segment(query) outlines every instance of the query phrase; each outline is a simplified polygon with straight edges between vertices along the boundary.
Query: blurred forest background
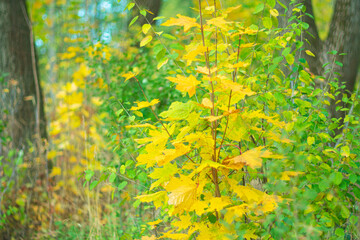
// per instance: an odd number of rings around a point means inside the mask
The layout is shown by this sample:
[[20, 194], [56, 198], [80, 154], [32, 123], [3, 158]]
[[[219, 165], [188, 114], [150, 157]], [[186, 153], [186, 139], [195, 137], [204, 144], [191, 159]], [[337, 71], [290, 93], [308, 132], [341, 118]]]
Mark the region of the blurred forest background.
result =
[[[8, 22], [0, 20], [0, 46], [6, 41], [5, 30], [29, 36], [17, 42], [15, 47], [29, 53], [25, 56], [19, 56], [27, 67], [20, 67], [13, 71], [20, 71], [26, 75], [17, 79], [15, 75], [8, 79], [10, 73], [0, 72], [1, 110], [0, 130], [1, 134], [0, 164], [0, 239], [140, 239], [156, 228], [145, 223], [150, 220], [155, 221], [160, 212], [134, 198], [150, 186], [147, 169], [135, 166], [138, 146], [134, 142], [135, 138], [144, 134], [138, 129], [124, 127], [145, 118], [155, 120], [150, 110], [129, 112], [132, 103], [143, 99], [141, 91], [133, 81], [124, 82], [120, 74], [129, 71], [137, 71], [149, 99], [162, 99], [156, 111], [168, 109], [170, 103], [180, 98], [182, 94], [173, 90], [173, 84], [164, 80], [167, 74], [179, 72], [177, 56], [185, 49], [175, 41], [177, 35], [160, 25], [168, 18], [180, 14], [197, 18], [197, 1], [167, 0], [136, 1], [136, 5], [130, 12], [127, 0], [34, 0], [20, 1], [0, 0], [0, 18], [6, 15], [4, 11], [14, 11], [13, 19], [18, 18], [23, 20]], [[334, 0], [312, 0], [313, 8], [320, 39], [325, 40], [328, 34], [334, 6]], [[231, 15], [232, 19], [255, 23], [259, 20], [253, 13], [259, 5], [259, 1], [247, 0], [242, 1], [226, 0], [221, 2], [223, 8], [242, 4], [241, 8]], [[140, 48], [139, 44], [143, 38], [141, 25], [146, 24], [145, 15], [156, 32], [164, 31], [160, 43], [164, 48], [155, 45], [150, 48]], [[5, 50], [0, 47], [1, 64], [6, 65]], [[25, 103], [20, 110], [16, 97], [23, 96]], [[24, 121], [17, 126], [15, 120], [18, 116]], [[20, 78], [25, 82], [34, 81], [29, 85], [22, 85]], [[23, 93], [16, 88], [20, 86], [27, 89]], [[134, 23], [134, 17], [140, 15], [139, 19]], [[43, 98], [43, 108], [38, 103]], [[13, 9], [6, 10], [6, 3]], [[11, 124], [12, 131], [5, 130]], [[163, 66], [164, 61], [172, 63]], [[202, 1], [205, 7], [208, 1]]]

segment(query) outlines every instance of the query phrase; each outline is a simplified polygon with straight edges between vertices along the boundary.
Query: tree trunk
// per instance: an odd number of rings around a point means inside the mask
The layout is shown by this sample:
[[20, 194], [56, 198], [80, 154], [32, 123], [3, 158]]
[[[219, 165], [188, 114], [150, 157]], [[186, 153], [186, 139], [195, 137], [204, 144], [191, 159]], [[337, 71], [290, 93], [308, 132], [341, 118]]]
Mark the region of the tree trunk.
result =
[[35, 52], [32, 36], [31, 25], [27, 12], [25, 0], [0, 0], [0, 76], [3, 76], [0, 85], [1, 98], [0, 107], [2, 111], [1, 119], [5, 122], [7, 126], [4, 132], [7, 136], [11, 137], [11, 143], [10, 148], [22, 149], [26, 151], [30, 143], [35, 144], [37, 137], [46, 138], [46, 123], [43, 105], [43, 98], [38, 76]]
[[[307, 15], [302, 16], [302, 21], [309, 24], [309, 28], [303, 32], [303, 36], [305, 44], [305, 49], [309, 50], [315, 54], [315, 57], [304, 55], [307, 61], [310, 69], [314, 74], [324, 76], [328, 81], [339, 80], [339, 85], [344, 87], [331, 103], [329, 109], [329, 114], [331, 118], [341, 118], [342, 125], [346, 112], [344, 111], [338, 111], [336, 108], [343, 105], [345, 103], [334, 103], [342, 99], [343, 95], [348, 96], [353, 92], [360, 61], [360, 0], [336, 0], [328, 36], [324, 42], [319, 37], [318, 30], [315, 23], [316, 15], [315, 20]], [[285, 16], [279, 18], [280, 27], [284, 26], [292, 11], [289, 0], [285, 1], [289, 9], [286, 14], [282, 8], [278, 7]], [[313, 8], [311, 0], [304, 0], [301, 2], [305, 5], [307, 13], [313, 16]], [[334, 64], [335, 61], [342, 63], [344, 67]], [[337, 51], [337, 54], [329, 54], [327, 53], [334, 50]], [[325, 73], [330, 67], [332, 70], [330, 74]], [[322, 66], [327, 63], [331, 63], [324, 68]], [[336, 134], [342, 130], [337, 129]], [[344, 53], [347, 55], [339, 55]], [[329, 75], [332, 73], [339, 73], [335, 74]]]

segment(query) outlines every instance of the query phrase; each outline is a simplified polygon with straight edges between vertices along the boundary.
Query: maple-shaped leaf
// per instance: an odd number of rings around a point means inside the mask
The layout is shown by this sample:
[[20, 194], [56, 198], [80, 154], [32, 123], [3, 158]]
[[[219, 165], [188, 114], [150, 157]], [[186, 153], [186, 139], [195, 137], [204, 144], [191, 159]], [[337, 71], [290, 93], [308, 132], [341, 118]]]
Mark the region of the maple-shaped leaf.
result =
[[248, 202], [259, 202], [263, 199], [264, 193], [252, 187], [246, 186], [236, 185], [231, 186], [231, 187], [235, 193], [239, 196], [241, 200]]
[[164, 221], [160, 219], [158, 219], [158, 220], [150, 222], [147, 222], [148, 225], [153, 226], [158, 224]]
[[248, 204], [241, 204], [241, 205], [230, 207], [226, 209], [227, 211], [224, 216], [224, 220], [229, 224], [230, 224], [236, 219], [243, 216], [244, 215], [249, 211], [248, 208]]
[[227, 90], [231, 90], [235, 93], [242, 95], [242, 99], [243, 98], [246, 96], [244, 95], [251, 96], [255, 94], [255, 92], [251, 91], [252, 90], [238, 83], [231, 81], [232, 80], [223, 79], [221, 82], [222, 87]]
[[[183, 57], [183, 59], [187, 60], [187, 65], [190, 65], [195, 59], [199, 54], [202, 54], [207, 51], [207, 48], [202, 45], [199, 44], [199, 45], [187, 47], [187, 52]], [[206, 74], [208, 74], [207, 72]]]
[[181, 177], [179, 178], [172, 178], [169, 183], [165, 186], [165, 189], [169, 192], [171, 192], [168, 197], [169, 197], [168, 204], [173, 205], [175, 206], [175, 210], [174, 213], [177, 212], [181, 212], [184, 210], [189, 210], [192, 205], [195, 201], [196, 200], [197, 184], [189, 178], [185, 176], [181, 175]]
[[210, 205], [208, 209], [206, 210], [209, 212], [216, 211], [214, 210], [219, 211], [223, 209], [227, 206], [231, 204], [230, 197], [226, 196], [223, 196], [219, 197], [215, 197], [209, 200], [210, 204]]
[[138, 199], [142, 202], [153, 202], [155, 207], [158, 208], [162, 206], [163, 206], [167, 199], [167, 195], [165, 191], [160, 191], [152, 194], [137, 196], [136, 199]]
[[177, 77], [167, 77], [168, 80], [172, 82], [177, 83], [176, 89], [182, 92], [185, 92], [189, 94], [189, 97], [191, 97], [195, 94], [196, 90], [196, 86], [200, 84], [200, 82], [196, 80], [196, 78], [192, 75], [188, 76], [190, 77], [185, 77], [181, 75], [177, 75]]
[[200, 105], [202, 107], [209, 109], [213, 108], [213, 104], [211, 100], [207, 98], [203, 98], [202, 101], [202, 103], [198, 105]]
[[149, 128], [156, 129], [156, 127], [148, 123], [144, 123], [146, 124], [139, 124], [124, 126], [127, 128]]
[[215, 17], [217, 18], [213, 18], [209, 20], [207, 20], [207, 24], [209, 25], [213, 25], [221, 29], [226, 31], [227, 30], [229, 29], [229, 24], [234, 23], [232, 22], [227, 21], [223, 18], [225, 17]]
[[267, 150], [263, 151], [260, 151], [265, 147], [258, 147], [249, 150], [238, 156], [225, 160], [224, 162], [228, 167], [232, 166], [236, 167], [238, 165], [244, 165], [244, 164], [252, 168], [258, 168], [262, 166], [262, 158], [270, 158], [274, 155], [269, 151]]
[[199, 29], [200, 25], [196, 22], [196, 19], [181, 15], [182, 14], [177, 14], [177, 18], [172, 18], [172, 17], [164, 23], [160, 25], [167, 26], [183, 26], [184, 28], [184, 32], [187, 32], [190, 28], [194, 27], [198, 27]]
[[130, 79], [136, 76], [137, 74], [130, 72], [129, 73], [125, 73], [120, 76], [125, 77], [125, 82]]
[[247, 229], [246, 232], [243, 237], [247, 240], [256, 239], [258, 239], [258, 236], [253, 233], [257, 230], [253, 229]]
[[168, 121], [173, 120], [177, 120], [188, 119], [188, 118], [194, 107], [194, 106], [193, 102], [189, 101], [185, 103], [181, 102], [172, 102], [168, 110], [161, 113], [158, 115]]
[[210, 116], [204, 117], [207, 121], [212, 122], [219, 120], [224, 117], [224, 115], [221, 115], [217, 116]]
[[151, 186], [150, 185], [150, 190], [169, 180], [176, 172], [177, 174], [178, 169], [176, 165], [177, 164], [173, 164], [169, 163], [163, 166], [165, 167], [162, 168], [155, 168], [153, 172], [148, 176], [152, 178], [153, 179], [158, 179], [157, 181], [153, 182]]
[[217, 67], [214, 67], [210, 69], [205, 66], [206, 67], [200, 67], [198, 66], [196, 70], [197, 72], [207, 75], [214, 73], [218, 70]]
[[167, 163], [172, 161], [181, 156], [186, 154], [186, 153], [190, 151], [190, 146], [185, 145], [182, 143], [175, 143], [173, 144], [175, 148], [176, 149], [166, 149], [163, 151], [163, 155], [162, 155], [157, 158], [156, 159], [158, 166], [161, 166]]
[[289, 181], [290, 179], [290, 177], [292, 177], [304, 174], [303, 172], [289, 171], [283, 171], [280, 179], [285, 181]]
[[177, 221], [173, 221], [172, 224], [172, 226], [179, 228], [177, 230], [179, 231], [184, 229], [184, 230], [191, 226], [192, 225], [191, 218], [190, 214], [186, 214], [188, 215], [183, 215], [179, 216], [179, 218]]
[[132, 107], [130, 110], [134, 111], [137, 110], [151, 106], [152, 106], [160, 102], [159, 99], [154, 99], [150, 102], [145, 101], [141, 102], [136, 102], [138, 106], [136, 107]]

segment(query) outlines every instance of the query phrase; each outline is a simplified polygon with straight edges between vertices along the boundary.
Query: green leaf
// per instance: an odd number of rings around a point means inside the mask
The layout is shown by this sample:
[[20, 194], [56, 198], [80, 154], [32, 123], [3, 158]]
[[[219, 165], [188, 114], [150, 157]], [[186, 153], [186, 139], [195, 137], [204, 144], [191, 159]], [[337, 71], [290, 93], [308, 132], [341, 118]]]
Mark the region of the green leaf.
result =
[[350, 174], [349, 179], [351, 183], [356, 183], [356, 182], [358, 178], [356, 174]]
[[119, 191], [126, 187], [126, 185], [129, 183], [126, 181], [121, 182], [118, 186], [118, 189]]
[[345, 157], [349, 157], [350, 155], [350, 150], [349, 146], [345, 146], [341, 147], [341, 148], [340, 152], [341, 156]]
[[165, 65], [168, 61], [168, 58], [165, 57], [161, 59], [157, 65], [157, 69], [159, 69]]
[[176, 40], [176, 37], [173, 36], [169, 34], [164, 33], [162, 36], [165, 38], [172, 40]]
[[116, 177], [116, 173], [112, 173], [109, 178], [109, 182], [112, 183], [115, 181]]
[[144, 9], [140, 11], [140, 14], [144, 16], [145, 18], [146, 16], [146, 9], [145, 11]]
[[209, 214], [208, 216], [208, 220], [212, 223], [214, 224], [217, 220], [216, 216], [213, 214]]
[[338, 228], [335, 230], [335, 234], [340, 237], [344, 236], [345, 234], [344, 229], [340, 228]]
[[125, 9], [129, 10], [130, 11], [135, 5], [135, 3], [131, 2], [130, 2]]
[[137, 16], [135, 16], [131, 21], [129, 25], [129, 27], [135, 23], [139, 17]]
[[271, 18], [267, 17], [265, 17], [262, 19], [264, 27], [270, 29], [271, 29], [272, 25], [272, 21]]
[[289, 47], [288, 47], [284, 49], [282, 53], [282, 54], [285, 58], [291, 51], [291, 48]]
[[256, 14], [262, 11], [263, 11], [264, 7], [264, 4], [262, 3], [257, 5], [256, 4], [255, 11], [254, 10], [253, 14]]
[[333, 182], [335, 183], [333, 184], [340, 185], [341, 181], [342, 183], [343, 177], [342, 173], [338, 172], [336, 172], [334, 176]]
[[274, 8], [276, 4], [276, 1], [274, 0], [267, 0], [267, 4], [271, 7], [269, 8]]
[[85, 177], [86, 181], [89, 181], [92, 177], [94, 175], [94, 171], [90, 170], [86, 170], [85, 173]]
[[90, 189], [91, 190], [92, 190], [97, 186], [99, 182], [96, 180], [92, 182], [89, 187]]
[[341, 208], [341, 216], [345, 219], [349, 218], [350, 214], [350, 212], [346, 206], [342, 205]]

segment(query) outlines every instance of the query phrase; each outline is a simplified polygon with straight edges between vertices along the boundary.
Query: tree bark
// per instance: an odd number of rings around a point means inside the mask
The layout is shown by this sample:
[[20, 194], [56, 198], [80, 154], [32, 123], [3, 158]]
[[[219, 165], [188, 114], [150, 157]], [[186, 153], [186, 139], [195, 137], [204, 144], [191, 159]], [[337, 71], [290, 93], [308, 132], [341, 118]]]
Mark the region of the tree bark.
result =
[[31, 35], [32, 33], [31, 24], [27, 12], [26, 4], [25, 0], [0, 0], [0, 76], [3, 75], [3, 79], [0, 83], [1, 100], [0, 105], [2, 112], [1, 118], [6, 124], [5, 134], [11, 137], [11, 143], [10, 148], [22, 149], [26, 151], [31, 141], [34, 145], [40, 134], [40, 138], [46, 138], [46, 123], [44, 111], [42, 91], [40, 85], [38, 75], [34, 42]]
[[[337, 78], [339, 82], [339, 87], [343, 86], [343, 89], [340, 88], [340, 94], [337, 95], [335, 100], [332, 100], [329, 109], [329, 114], [331, 118], [341, 118], [342, 125], [346, 112], [337, 110], [337, 106], [346, 106], [342, 102], [335, 104], [338, 100], [341, 100], [344, 95], [349, 97], [354, 90], [358, 70], [360, 61], [360, 0], [336, 0], [328, 36], [323, 42], [319, 37], [318, 30], [315, 23], [316, 18], [313, 13], [312, 0], [299, 1], [306, 7], [306, 13], [315, 17], [315, 19], [305, 15], [302, 17], [302, 21], [309, 24], [309, 28], [303, 32], [303, 37], [305, 49], [309, 50], [315, 54], [315, 57], [304, 55], [307, 61], [311, 72], [317, 75], [325, 76], [328, 81], [332, 81]], [[289, 9], [286, 14], [284, 9], [279, 6], [277, 7], [283, 15], [279, 20], [280, 27], [284, 27], [292, 11], [290, 4], [290, 0], [286, 0], [286, 4]], [[327, 53], [334, 50], [337, 51], [337, 54], [329, 54]], [[343, 63], [342, 67], [334, 63], [336, 61]], [[327, 63], [331, 63], [324, 68], [322, 66]], [[332, 69], [328, 75], [327, 70], [330, 68]], [[342, 130], [338, 129], [335, 133], [338, 133]], [[347, 55], [339, 55], [344, 53]], [[335, 74], [329, 75], [332, 73], [339, 73]]]

